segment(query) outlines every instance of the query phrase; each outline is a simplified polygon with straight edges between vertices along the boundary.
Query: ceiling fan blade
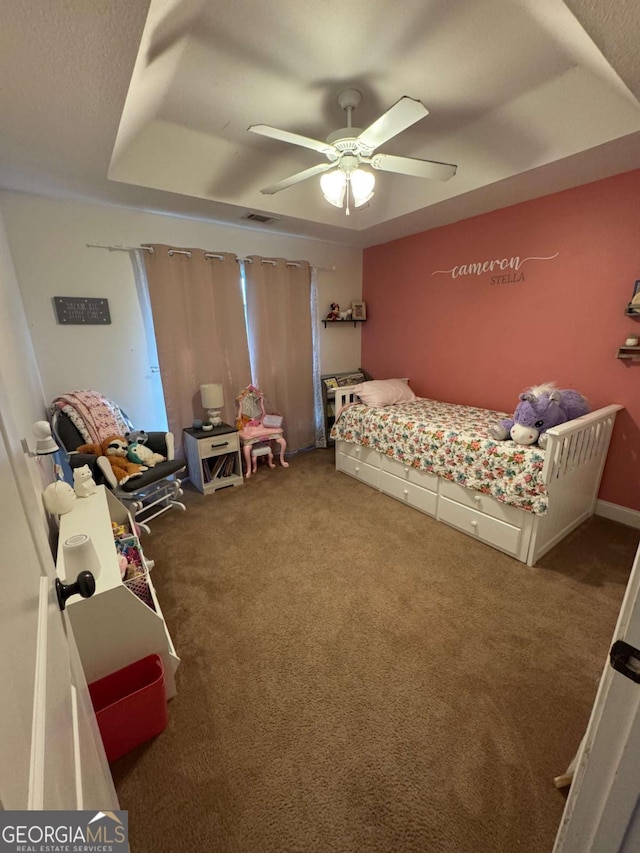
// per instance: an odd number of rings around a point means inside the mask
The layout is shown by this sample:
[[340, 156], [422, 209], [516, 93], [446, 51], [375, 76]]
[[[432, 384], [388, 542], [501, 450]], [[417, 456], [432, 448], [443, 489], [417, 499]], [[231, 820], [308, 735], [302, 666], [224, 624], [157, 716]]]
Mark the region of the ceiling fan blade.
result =
[[338, 159], [339, 154], [338, 150], [334, 146], [329, 143], [320, 141], [291, 132], [264, 125], [253, 125], [248, 128], [248, 131], [267, 137], [312, 149], [325, 155], [332, 160]]
[[374, 150], [385, 142], [403, 131], [430, 113], [420, 101], [406, 96], [396, 102], [391, 108], [360, 134], [357, 138], [367, 148]]
[[295, 184], [327, 171], [332, 168], [334, 164], [330, 163], [322, 163], [297, 173], [274, 184], [261, 190], [261, 194], [274, 194]]
[[380, 153], [367, 160], [374, 169], [418, 177], [444, 181], [448, 180], [456, 174], [457, 169], [456, 165], [426, 160], [384, 154]]

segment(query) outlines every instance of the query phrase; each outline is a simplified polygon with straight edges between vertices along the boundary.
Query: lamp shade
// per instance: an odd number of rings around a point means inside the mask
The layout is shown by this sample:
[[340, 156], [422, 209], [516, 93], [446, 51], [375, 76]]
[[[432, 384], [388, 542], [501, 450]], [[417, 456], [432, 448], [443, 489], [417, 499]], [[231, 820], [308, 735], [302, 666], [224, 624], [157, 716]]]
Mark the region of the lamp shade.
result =
[[350, 178], [350, 182], [355, 206], [358, 207], [367, 202], [374, 195], [375, 179], [373, 174], [362, 169], [358, 168], [351, 173]]
[[321, 189], [326, 200], [336, 207], [342, 207], [345, 194], [347, 180], [344, 172], [338, 169], [324, 174], [320, 178]]
[[224, 396], [222, 384], [216, 383], [212, 383], [210, 384], [205, 384], [200, 386], [201, 397], [203, 408], [208, 409], [221, 409], [224, 405]]
[[91, 571], [95, 579], [99, 578], [101, 567], [100, 561], [94, 545], [90, 537], [85, 534], [76, 534], [65, 540], [63, 544], [65, 583], [73, 583], [81, 571]]

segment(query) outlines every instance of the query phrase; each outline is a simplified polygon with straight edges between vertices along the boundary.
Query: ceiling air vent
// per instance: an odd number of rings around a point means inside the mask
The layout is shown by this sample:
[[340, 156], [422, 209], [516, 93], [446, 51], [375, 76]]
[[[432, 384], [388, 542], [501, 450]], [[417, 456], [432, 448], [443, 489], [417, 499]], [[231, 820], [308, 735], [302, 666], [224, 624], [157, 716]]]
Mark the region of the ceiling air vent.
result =
[[257, 222], [263, 224], [271, 224], [279, 221], [275, 218], [260, 214], [250, 212], [241, 217], [245, 221]]

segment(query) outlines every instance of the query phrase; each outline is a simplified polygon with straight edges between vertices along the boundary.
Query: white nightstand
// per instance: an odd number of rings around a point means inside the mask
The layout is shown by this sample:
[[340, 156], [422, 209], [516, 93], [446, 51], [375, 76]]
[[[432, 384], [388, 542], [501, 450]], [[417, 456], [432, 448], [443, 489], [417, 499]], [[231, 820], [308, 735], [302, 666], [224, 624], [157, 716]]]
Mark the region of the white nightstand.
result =
[[190, 480], [201, 493], [206, 495], [219, 489], [243, 484], [242, 463], [238, 433], [236, 428], [225, 423], [208, 431], [189, 428], [183, 430], [185, 452], [187, 457]]

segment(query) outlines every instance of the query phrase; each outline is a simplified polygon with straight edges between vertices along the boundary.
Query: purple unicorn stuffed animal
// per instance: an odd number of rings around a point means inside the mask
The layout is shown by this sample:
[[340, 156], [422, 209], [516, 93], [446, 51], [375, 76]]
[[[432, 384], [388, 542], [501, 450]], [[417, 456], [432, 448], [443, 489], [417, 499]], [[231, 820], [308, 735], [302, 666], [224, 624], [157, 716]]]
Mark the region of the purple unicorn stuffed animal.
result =
[[547, 441], [546, 430], [589, 413], [591, 409], [585, 398], [578, 392], [572, 389], [558, 390], [554, 384], [549, 383], [538, 386], [534, 386], [520, 395], [520, 400], [512, 419], [506, 419], [489, 429], [493, 439], [500, 441], [510, 439], [521, 445], [531, 445], [537, 442], [543, 449]]

